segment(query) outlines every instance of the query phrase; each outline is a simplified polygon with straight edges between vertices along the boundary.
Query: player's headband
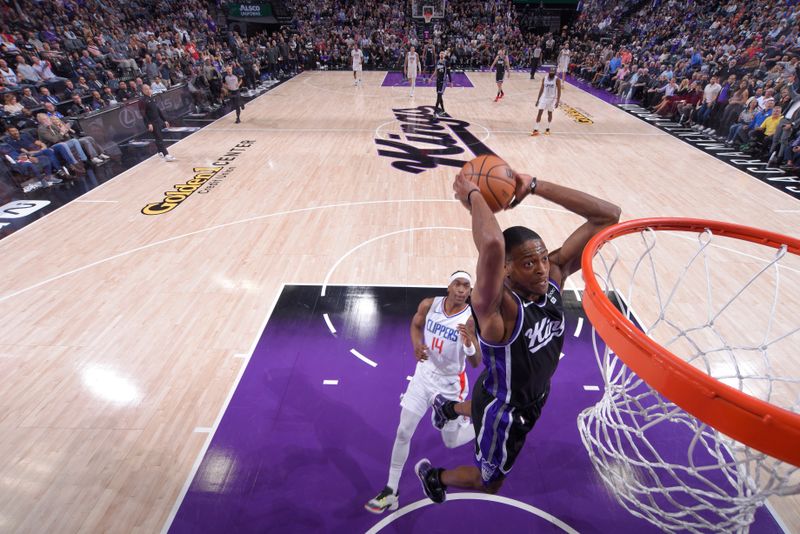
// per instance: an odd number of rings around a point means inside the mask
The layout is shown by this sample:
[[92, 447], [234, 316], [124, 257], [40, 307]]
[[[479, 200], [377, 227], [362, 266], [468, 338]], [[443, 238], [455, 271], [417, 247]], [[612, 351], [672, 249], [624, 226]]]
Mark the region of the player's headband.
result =
[[448, 285], [457, 279], [466, 279], [470, 286], [472, 285], [472, 280], [470, 274], [464, 271], [456, 271], [450, 276], [449, 280]]

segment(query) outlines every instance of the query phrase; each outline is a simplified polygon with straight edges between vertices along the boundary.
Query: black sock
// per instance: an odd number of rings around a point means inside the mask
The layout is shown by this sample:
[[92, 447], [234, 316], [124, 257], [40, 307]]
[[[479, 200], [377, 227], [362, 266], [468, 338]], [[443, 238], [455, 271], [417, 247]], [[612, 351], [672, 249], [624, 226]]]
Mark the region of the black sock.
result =
[[441, 473], [445, 470], [442, 468], [435, 468], [433, 472], [436, 480], [441, 488], [446, 491], [447, 487], [442, 481], [441, 478]]
[[454, 401], [449, 401], [443, 406], [442, 411], [449, 421], [458, 418], [458, 414], [455, 410], [455, 406], [456, 402]]

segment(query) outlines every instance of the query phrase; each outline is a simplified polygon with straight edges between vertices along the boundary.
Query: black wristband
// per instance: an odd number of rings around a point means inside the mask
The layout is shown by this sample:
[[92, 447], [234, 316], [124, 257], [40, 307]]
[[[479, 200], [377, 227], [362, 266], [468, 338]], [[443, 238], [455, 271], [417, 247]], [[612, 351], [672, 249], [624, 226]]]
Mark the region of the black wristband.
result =
[[536, 177], [532, 177], [532, 179], [530, 189], [530, 195], [535, 195], [535, 191], [537, 186], [537, 179]]
[[472, 189], [469, 194], [468, 192], [467, 203], [468, 205], [471, 209], [471, 194], [476, 193], [474, 192], [479, 192], [479, 189]]

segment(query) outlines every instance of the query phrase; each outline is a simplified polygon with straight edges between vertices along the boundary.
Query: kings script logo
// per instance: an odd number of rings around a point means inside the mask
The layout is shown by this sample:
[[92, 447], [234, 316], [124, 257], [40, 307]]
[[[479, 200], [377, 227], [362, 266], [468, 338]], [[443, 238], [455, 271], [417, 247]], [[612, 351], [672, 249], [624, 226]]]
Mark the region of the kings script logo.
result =
[[177, 207], [196, 191], [200, 194], [208, 194], [236, 169], [230, 164], [248, 148], [256, 142], [251, 140], [243, 140], [217, 159], [209, 167], [193, 167], [193, 177], [184, 183], [174, 185], [172, 190], [165, 192], [162, 201], [147, 204], [140, 212], [146, 215], [160, 215], [171, 211]]
[[392, 109], [399, 124], [402, 134], [392, 133], [387, 134], [388, 139], [375, 139], [379, 155], [393, 159], [392, 166], [402, 171], [415, 174], [441, 166], [462, 167], [471, 157], [465, 159], [455, 158], [469, 150], [475, 156], [486, 154], [494, 155], [493, 151], [469, 131], [470, 123], [445, 116], [435, 116], [434, 106], [421, 106], [414, 108], [404, 108]]

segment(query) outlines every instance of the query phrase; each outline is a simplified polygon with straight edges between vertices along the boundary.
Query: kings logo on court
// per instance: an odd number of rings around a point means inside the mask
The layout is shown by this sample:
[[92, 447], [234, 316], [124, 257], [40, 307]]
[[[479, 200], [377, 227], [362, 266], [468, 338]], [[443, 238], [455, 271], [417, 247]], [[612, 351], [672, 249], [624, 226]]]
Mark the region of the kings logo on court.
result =
[[[460, 168], [473, 157], [486, 154], [497, 155], [469, 130], [470, 123], [447, 116], [436, 116], [434, 106], [421, 106], [413, 108], [396, 108], [392, 110], [400, 126], [401, 133], [387, 133], [388, 139], [375, 138], [379, 155], [393, 160], [391, 165], [401, 171], [415, 174], [441, 166], [447, 166]], [[472, 153], [465, 158], [459, 156], [468, 152]]]

